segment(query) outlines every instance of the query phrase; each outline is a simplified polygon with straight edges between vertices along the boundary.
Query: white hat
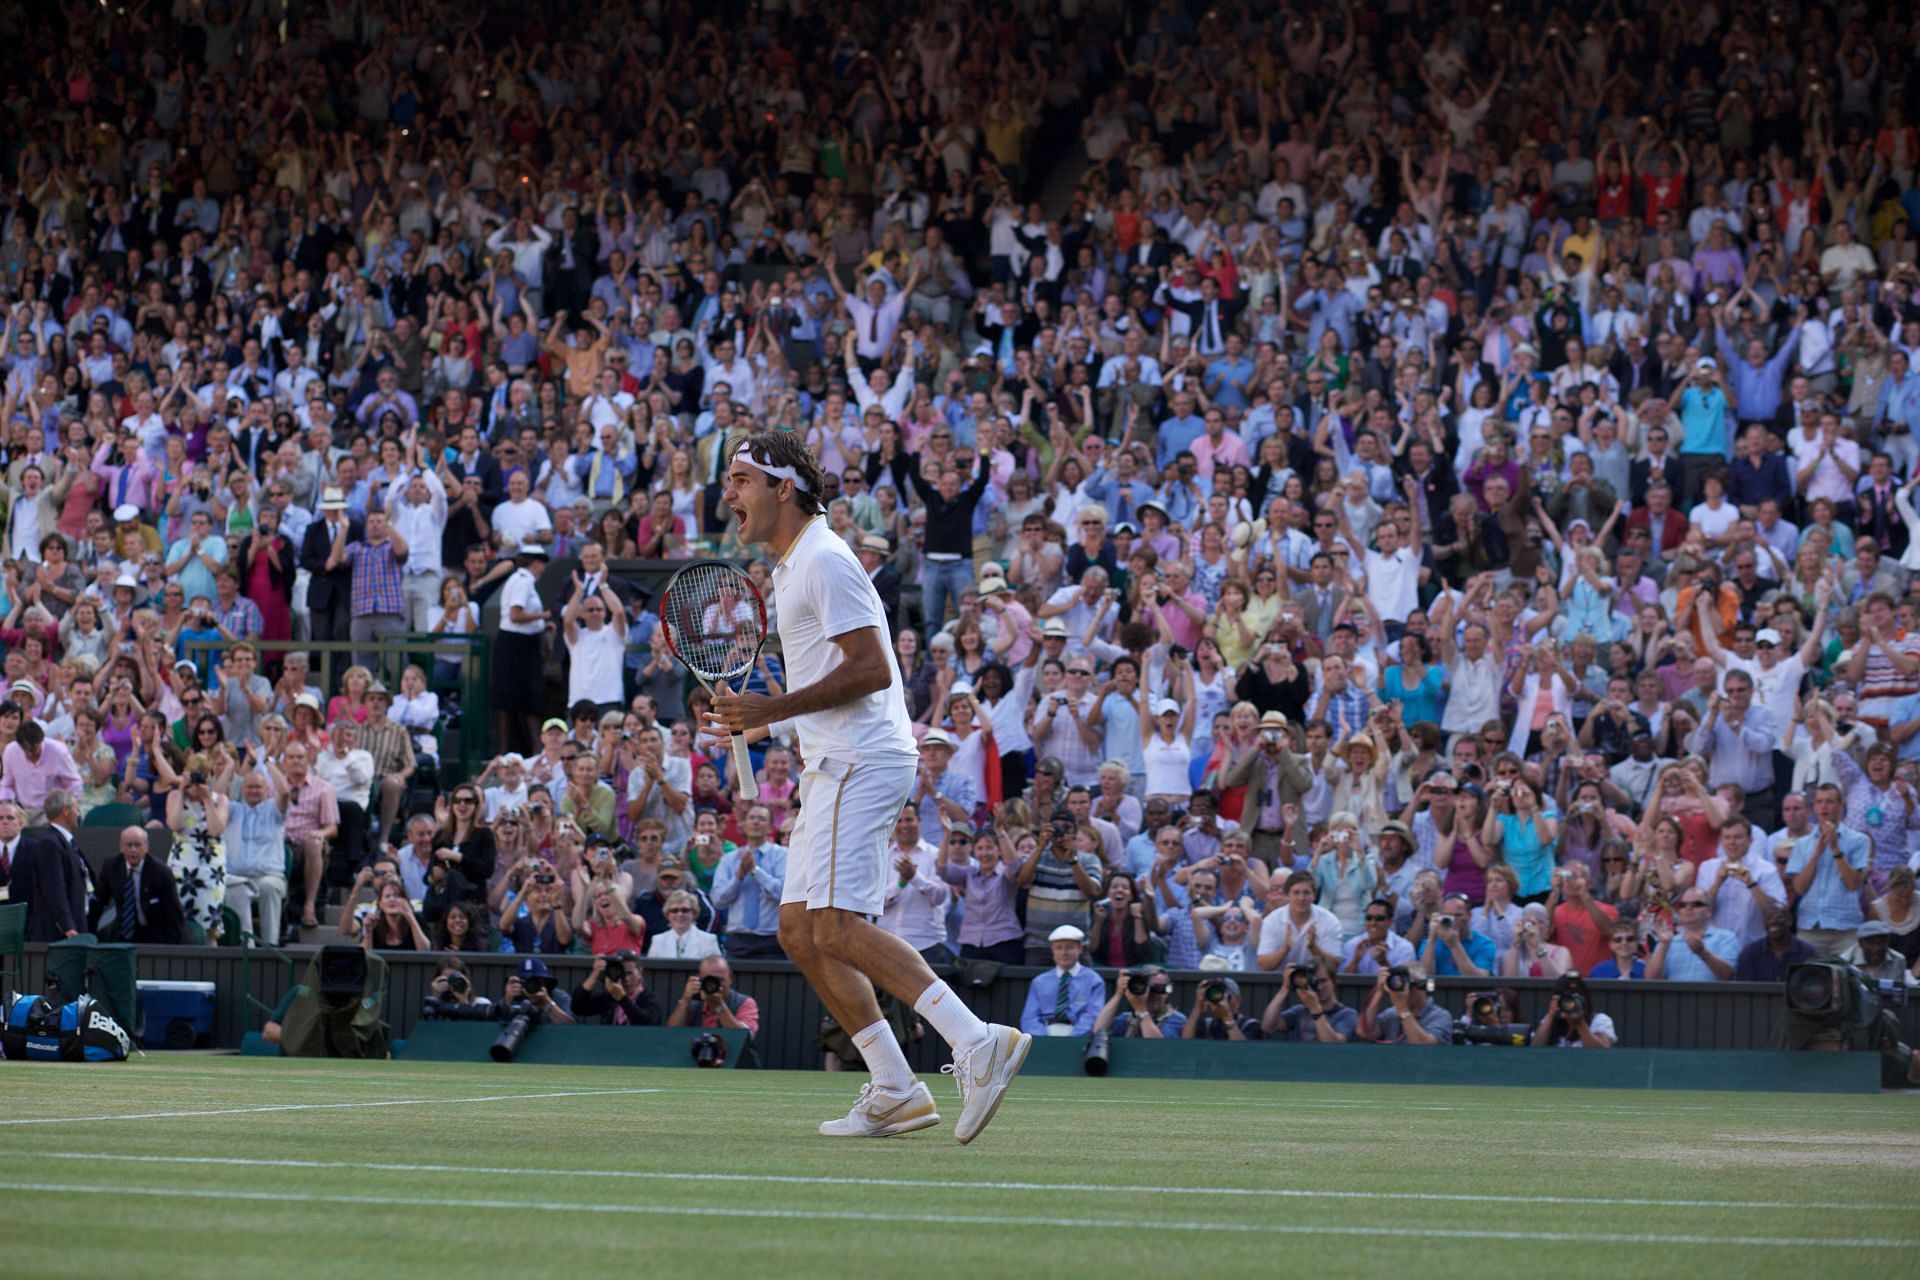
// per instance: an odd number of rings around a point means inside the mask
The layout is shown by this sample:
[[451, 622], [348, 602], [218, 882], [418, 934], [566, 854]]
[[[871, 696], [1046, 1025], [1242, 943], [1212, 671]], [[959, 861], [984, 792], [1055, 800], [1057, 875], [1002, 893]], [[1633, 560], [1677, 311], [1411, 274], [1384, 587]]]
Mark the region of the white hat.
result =
[[1086, 942], [1086, 934], [1076, 926], [1070, 925], [1061, 925], [1051, 932], [1048, 939], [1049, 943], [1064, 941], [1082, 943]]
[[142, 514], [141, 510], [136, 504], [124, 503], [115, 508], [112, 513], [114, 520], [117, 524], [126, 524], [136, 522]]
[[345, 510], [348, 504], [343, 488], [337, 485], [323, 487], [321, 501], [319, 505], [321, 510]]
[[1783, 638], [1779, 632], [1772, 628], [1764, 628], [1757, 633], [1755, 637], [1756, 644], [1772, 644], [1777, 645], [1781, 643]]
[[1050, 619], [1041, 627], [1041, 636], [1046, 637], [1067, 637], [1069, 633], [1065, 623], [1057, 619]]
[[923, 750], [928, 747], [939, 746], [954, 749], [957, 745], [952, 737], [940, 729], [931, 729], [922, 738], [919, 745]]
[[139, 591], [139, 583], [132, 575], [125, 573], [120, 573], [112, 583], [112, 587], [116, 589], [124, 587], [135, 591]]
[[1711, 372], [1717, 368], [1717, 362], [1711, 357], [1702, 357], [1696, 363], [1694, 372], [1698, 373]]
[[1178, 714], [1181, 710], [1181, 704], [1170, 698], [1160, 698], [1153, 704], [1152, 713], [1155, 717], [1167, 714]]
[[892, 550], [889, 539], [884, 535], [873, 533], [865, 533], [859, 537], [859, 544], [857, 549], [876, 553], [885, 556], [890, 555]]

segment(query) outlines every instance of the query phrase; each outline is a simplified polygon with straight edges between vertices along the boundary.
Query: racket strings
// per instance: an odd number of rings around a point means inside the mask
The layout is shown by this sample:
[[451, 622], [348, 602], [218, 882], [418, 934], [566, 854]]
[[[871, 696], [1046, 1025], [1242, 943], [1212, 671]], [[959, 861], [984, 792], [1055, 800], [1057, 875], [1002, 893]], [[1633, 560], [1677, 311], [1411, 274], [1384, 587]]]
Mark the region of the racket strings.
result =
[[694, 672], [709, 681], [733, 681], [750, 673], [765, 638], [765, 618], [749, 578], [732, 565], [702, 564], [688, 567], [674, 578], [663, 601], [662, 616], [672, 650]]

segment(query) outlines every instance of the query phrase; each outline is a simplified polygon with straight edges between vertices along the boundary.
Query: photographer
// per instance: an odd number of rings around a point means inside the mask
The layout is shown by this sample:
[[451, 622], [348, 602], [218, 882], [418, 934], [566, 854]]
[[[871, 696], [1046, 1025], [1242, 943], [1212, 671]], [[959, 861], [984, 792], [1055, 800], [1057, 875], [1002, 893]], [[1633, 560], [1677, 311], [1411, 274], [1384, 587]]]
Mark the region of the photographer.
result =
[[1208, 977], [1198, 985], [1193, 1011], [1180, 1033], [1183, 1040], [1200, 1039], [1242, 1041], [1263, 1039], [1265, 1034], [1259, 1022], [1241, 1014], [1241, 993], [1238, 984], [1232, 978]]
[[571, 998], [564, 988], [557, 987], [550, 971], [544, 962], [536, 956], [527, 956], [521, 963], [516, 973], [507, 979], [503, 993], [503, 1001], [511, 1013], [524, 1003], [534, 1025], [572, 1025], [575, 1021], [571, 1008]]
[[485, 1020], [494, 1016], [494, 1006], [491, 1000], [473, 992], [469, 973], [464, 963], [457, 959], [442, 960], [436, 975], [429, 983], [429, 994], [424, 1003], [422, 1015], [427, 1021], [455, 1018]]
[[1427, 1046], [1452, 1043], [1453, 1019], [1450, 1012], [1429, 1000], [1428, 980], [1425, 971], [1417, 966], [1382, 968], [1360, 1017], [1358, 1027], [1360, 1038], [1383, 1044], [1408, 1044]]
[[1286, 987], [1272, 998], [1261, 1020], [1262, 1029], [1267, 1037], [1298, 1043], [1347, 1043], [1354, 1040], [1360, 1013], [1340, 1002], [1334, 980], [1334, 968], [1329, 963], [1291, 966], [1286, 973]]
[[1170, 978], [1162, 967], [1148, 963], [1125, 971], [1115, 985], [1114, 993], [1097, 1015], [1093, 1025], [1093, 1035], [1108, 1032], [1121, 1038], [1167, 1039], [1180, 1037], [1189, 1020], [1184, 1012], [1169, 1009]]
[[1421, 965], [1437, 976], [1489, 977], [1497, 963], [1497, 953], [1492, 939], [1473, 931], [1471, 923], [1471, 903], [1465, 895], [1451, 893], [1443, 899], [1441, 912], [1437, 916], [1419, 958]]
[[753, 998], [742, 995], [733, 989], [730, 966], [724, 957], [710, 956], [701, 962], [698, 974], [689, 978], [681, 997], [667, 1017], [666, 1025], [670, 1027], [740, 1028], [757, 1035], [759, 1024], [759, 1010]]
[[634, 952], [622, 951], [595, 958], [592, 969], [584, 981], [573, 991], [572, 1008], [576, 1018], [583, 1020], [597, 1019], [603, 1025], [636, 1026], [660, 1026], [663, 1016], [652, 993], [645, 988], [643, 968]]
[[1532, 1039], [1533, 1047], [1582, 1047], [1592, 1049], [1610, 1049], [1617, 1043], [1614, 1025], [1608, 1014], [1594, 1014], [1589, 990], [1578, 974], [1568, 973], [1556, 983], [1548, 1002], [1548, 1010]]

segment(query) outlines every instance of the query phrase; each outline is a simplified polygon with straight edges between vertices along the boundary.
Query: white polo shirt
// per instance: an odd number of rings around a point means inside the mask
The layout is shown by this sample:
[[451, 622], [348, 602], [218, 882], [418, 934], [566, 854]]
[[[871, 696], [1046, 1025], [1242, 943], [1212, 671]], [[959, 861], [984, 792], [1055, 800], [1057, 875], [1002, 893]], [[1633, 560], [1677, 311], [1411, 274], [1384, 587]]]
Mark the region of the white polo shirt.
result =
[[833, 639], [863, 628], [878, 628], [892, 678], [889, 687], [838, 707], [797, 717], [791, 723], [798, 736], [803, 757], [810, 762], [830, 757], [848, 762], [917, 762], [919, 755], [906, 706], [903, 681], [890, 645], [884, 644], [888, 631], [880, 599], [869, 577], [843, 539], [834, 534], [824, 517], [813, 518], [773, 569], [776, 610], [789, 689], [803, 689], [818, 683], [840, 666], [844, 656]]
[[516, 605], [528, 613], [536, 613], [546, 608], [537, 591], [537, 578], [529, 568], [519, 568], [505, 581], [500, 594], [499, 630], [506, 632], [527, 635], [538, 635], [544, 633], [546, 622], [538, 619], [516, 624], [512, 619], [512, 608]]
[[624, 702], [623, 667], [625, 647], [623, 634], [610, 624], [604, 624], [596, 631], [582, 624], [577, 627], [574, 638], [568, 644], [570, 655], [568, 705], [584, 701], [600, 704]]
[[1372, 549], [1366, 551], [1364, 563], [1368, 581], [1367, 595], [1383, 620], [1404, 623], [1412, 611], [1418, 607], [1418, 591], [1421, 557], [1419, 551], [1403, 546], [1389, 556]]

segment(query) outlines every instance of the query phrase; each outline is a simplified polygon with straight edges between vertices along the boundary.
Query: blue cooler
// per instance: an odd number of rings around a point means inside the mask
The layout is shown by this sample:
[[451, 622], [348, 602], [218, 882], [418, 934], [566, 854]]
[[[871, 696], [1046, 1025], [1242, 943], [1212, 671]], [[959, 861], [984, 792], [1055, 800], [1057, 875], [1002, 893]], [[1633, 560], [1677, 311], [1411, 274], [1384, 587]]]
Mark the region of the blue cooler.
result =
[[184, 1050], [211, 1045], [213, 1035], [216, 985], [210, 981], [144, 980], [137, 983], [144, 1017], [143, 1042], [150, 1049]]

